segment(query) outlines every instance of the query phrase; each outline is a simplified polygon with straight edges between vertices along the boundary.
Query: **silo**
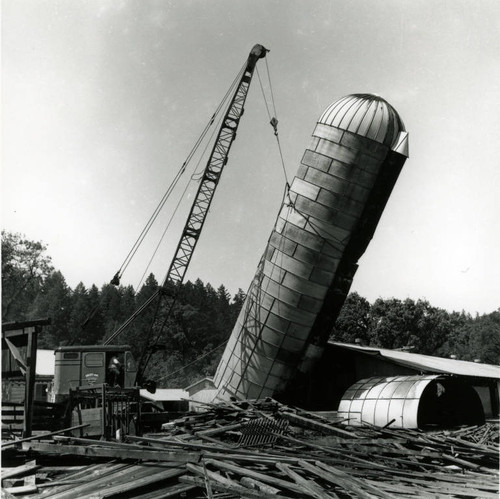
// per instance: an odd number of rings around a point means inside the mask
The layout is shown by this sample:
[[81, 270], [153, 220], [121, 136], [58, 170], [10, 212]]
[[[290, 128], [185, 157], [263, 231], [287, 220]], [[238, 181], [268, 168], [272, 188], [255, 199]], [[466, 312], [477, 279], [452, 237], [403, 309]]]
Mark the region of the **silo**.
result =
[[293, 393], [320, 356], [351, 285], [358, 261], [371, 239], [390, 194], [408, 154], [408, 135], [398, 114], [383, 98], [369, 94], [353, 94], [332, 103], [320, 117], [280, 212], [213, 380], [218, 388], [218, 399], [251, 399], [272, 396], [293, 401]]

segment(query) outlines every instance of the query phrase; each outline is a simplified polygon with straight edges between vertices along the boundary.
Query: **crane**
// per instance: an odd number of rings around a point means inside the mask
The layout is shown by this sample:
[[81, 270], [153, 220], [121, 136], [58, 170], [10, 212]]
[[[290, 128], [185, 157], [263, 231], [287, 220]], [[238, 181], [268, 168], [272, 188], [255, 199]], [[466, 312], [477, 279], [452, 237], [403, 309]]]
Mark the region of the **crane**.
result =
[[[145, 310], [154, 302], [159, 300], [157, 310], [161, 309], [160, 304], [167, 294], [166, 289], [167, 285], [174, 290], [170, 297], [169, 311], [171, 310], [177, 294], [183, 281], [208, 213], [217, 186], [224, 168], [227, 163], [229, 152], [234, 141], [240, 120], [244, 112], [244, 106], [257, 61], [265, 57], [268, 50], [260, 44], [256, 44], [251, 50], [221, 123], [208, 160], [181, 236], [166, 276], [161, 285], [143, 305], [136, 310], [132, 316], [104, 341], [104, 345], [110, 345], [119, 334], [123, 331]], [[152, 352], [150, 347], [149, 355], [144, 351], [138, 364], [137, 382], [141, 382], [143, 374]], [[161, 333], [160, 321], [157, 315], [150, 330], [150, 337], [154, 330], [160, 329], [157, 339]]]

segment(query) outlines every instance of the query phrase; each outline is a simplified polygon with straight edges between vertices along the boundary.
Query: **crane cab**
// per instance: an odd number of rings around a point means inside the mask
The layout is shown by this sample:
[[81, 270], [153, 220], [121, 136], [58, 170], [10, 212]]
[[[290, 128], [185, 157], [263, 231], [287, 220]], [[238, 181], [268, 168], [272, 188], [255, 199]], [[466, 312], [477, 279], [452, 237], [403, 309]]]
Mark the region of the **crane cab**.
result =
[[84, 345], [80, 346], [65, 346], [55, 349], [55, 369], [53, 386], [50, 395], [51, 402], [60, 402], [68, 398], [70, 390], [78, 387], [85, 388], [105, 384], [115, 387], [130, 388], [134, 386], [136, 380], [137, 368], [129, 346], [125, 345]]

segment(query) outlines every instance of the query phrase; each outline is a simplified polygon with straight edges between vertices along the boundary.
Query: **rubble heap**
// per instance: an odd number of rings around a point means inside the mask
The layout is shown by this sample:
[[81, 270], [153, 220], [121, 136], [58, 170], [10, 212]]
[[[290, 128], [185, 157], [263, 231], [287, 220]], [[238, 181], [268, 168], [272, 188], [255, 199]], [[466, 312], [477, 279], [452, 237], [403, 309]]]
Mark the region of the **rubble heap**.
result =
[[[348, 427], [333, 414], [311, 413], [267, 399], [262, 400], [203, 405], [206, 409], [167, 423], [161, 433], [125, 437], [124, 441], [97, 441], [79, 437], [54, 435], [51, 440], [27, 441], [18, 444], [33, 462], [21, 466], [5, 468], [2, 473], [2, 493], [6, 496], [61, 499], [108, 497], [161, 498], [169, 497], [214, 498], [328, 498], [470, 497], [498, 498], [499, 458], [498, 423], [491, 423], [478, 427], [460, 428], [454, 431], [427, 431], [368, 427]], [[40, 465], [49, 458], [59, 466]], [[66, 466], [74, 460], [85, 463], [79, 466]], [[61, 467], [60, 458], [66, 461]]]

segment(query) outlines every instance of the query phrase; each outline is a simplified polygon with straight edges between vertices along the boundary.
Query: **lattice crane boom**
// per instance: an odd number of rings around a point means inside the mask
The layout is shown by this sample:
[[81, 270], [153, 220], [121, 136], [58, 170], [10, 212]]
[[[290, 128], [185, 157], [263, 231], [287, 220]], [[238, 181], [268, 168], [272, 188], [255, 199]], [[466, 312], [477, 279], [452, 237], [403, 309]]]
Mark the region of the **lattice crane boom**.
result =
[[205, 221], [207, 214], [224, 167], [227, 162], [230, 149], [235, 138], [240, 119], [244, 111], [244, 106], [257, 60], [266, 56], [267, 50], [261, 45], [257, 44], [251, 50], [246, 65], [224, 117], [204, 172], [180, 240], [174, 256], [163, 283], [163, 287], [169, 282], [176, 284], [182, 283]]

